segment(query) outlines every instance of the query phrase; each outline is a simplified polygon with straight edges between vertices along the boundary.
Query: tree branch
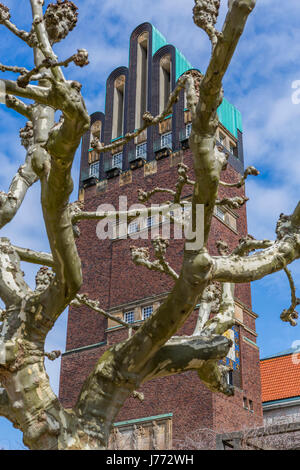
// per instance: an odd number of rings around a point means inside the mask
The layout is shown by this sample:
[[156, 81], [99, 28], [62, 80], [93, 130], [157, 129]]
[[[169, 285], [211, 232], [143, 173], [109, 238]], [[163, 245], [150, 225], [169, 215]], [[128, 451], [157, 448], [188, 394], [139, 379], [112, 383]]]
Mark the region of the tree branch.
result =
[[13, 109], [20, 114], [24, 116], [28, 119], [30, 120], [32, 119], [32, 115], [31, 108], [32, 107], [28, 106], [20, 100], [13, 96], [7, 94], [5, 98], [5, 103], [7, 108]]
[[[67, 67], [72, 61], [78, 66], [83, 67], [89, 64], [88, 57], [88, 52], [84, 49], [80, 49], [74, 54], [69, 58], [61, 62], [54, 61], [48, 58], [44, 59], [40, 64], [30, 71], [25, 70], [27, 69], [17, 70], [12, 70], [18, 72], [22, 73], [21, 74], [17, 81], [18, 85], [22, 87], [22, 88], [26, 88], [30, 81], [35, 81], [43, 78], [52, 80], [50, 76], [41, 74], [40, 76], [38, 75], [41, 71], [46, 70], [52, 69], [63, 66]], [[1, 71], [1, 64], [0, 69]]]
[[19, 30], [10, 20], [10, 13], [9, 8], [4, 5], [0, 2], [0, 24], [2, 24], [8, 28], [11, 32], [19, 38], [26, 42], [29, 46], [30, 45], [30, 41], [29, 40], [30, 34], [22, 30]]
[[158, 378], [176, 374], [191, 370], [200, 370], [205, 365], [206, 361], [213, 360], [220, 360], [226, 356], [231, 346], [231, 341], [223, 336], [215, 336], [212, 338], [205, 338], [201, 336], [174, 336], [160, 349], [148, 363], [144, 372], [143, 382]]
[[10, 66], [4, 65], [0, 63], [0, 71], [3, 72], [10, 72], [24, 74], [30, 73], [29, 72], [26, 68], [22, 67], [14, 66]]
[[134, 209], [127, 211], [107, 211], [99, 212], [101, 211], [91, 212], [82, 211], [77, 205], [76, 209], [72, 204], [70, 208], [71, 212], [72, 223], [74, 224], [81, 220], [104, 220], [102, 219], [120, 220], [130, 222], [139, 217], [145, 218], [151, 215], [155, 215], [161, 213], [169, 211], [172, 206], [171, 202], [163, 205], [151, 207], [146, 207], [142, 209]]
[[233, 187], [240, 188], [245, 185], [245, 182], [247, 178], [249, 175], [257, 176], [261, 173], [255, 168], [256, 167], [250, 166], [249, 167], [248, 166], [244, 172], [244, 174], [242, 177], [238, 182], [234, 183], [229, 183], [221, 181], [220, 180], [220, 185], [227, 187]]
[[246, 197], [234, 196], [236, 197], [228, 198], [226, 197], [221, 200], [216, 199], [216, 205], [219, 206], [226, 206], [232, 209], [238, 209], [244, 205], [244, 204], [250, 199]]
[[12, 247], [16, 252], [20, 258], [21, 261], [39, 265], [50, 267], [54, 267], [54, 265], [53, 256], [50, 254], [42, 252], [38, 252], [30, 249], [19, 247], [13, 245]]
[[81, 305], [85, 305], [106, 318], [111, 320], [129, 329], [133, 329], [135, 330], [139, 328], [139, 326], [134, 324], [125, 322], [119, 318], [112, 315], [102, 309], [99, 308], [99, 301], [94, 301], [88, 298], [89, 297], [85, 294], [77, 294], [75, 298], [71, 303], [71, 305], [75, 307], [79, 307]]
[[283, 311], [280, 317], [282, 321], [287, 322], [289, 322], [291, 326], [296, 326], [297, 324], [296, 320], [298, 319], [298, 312], [295, 311], [295, 309], [299, 304], [300, 306], [300, 298], [296, 298], [296, 290], [293, 278], [291, 272], [285, 266], [284, 270], [288, 278], [290, 286], [291, 292], [291, 306], [287, 309], [283, 310]]
[[[9, 311], [10, 308], [20, 306], [24, 298], [32, 293], [31, 289], [27, 285], [24, 280], [20, 265], [20, 259], [10, 243], [9, 239], [2, 237], [0, 240], [0, 257], [1, 261], [0, 266], [0, 296]], [[0, 349], [5, 346], [1, 340], [0, 345]]]
[[158, 237], [157, 239], [152, 240], [152, 242], [154, 249], [156, 260], [151, 262], [150, 259], [149, 248], [142, 248], [130, 247], [131, 255], [133, 262], [137, 265], [144, 266], [151, 270], [152, 270], [164, 273], [170, 276], [176, 281], [179, 277], [177, 273], [173, 270], [165, 259], [166, 250], [169, 244], [168, 240], [163, 239]]
[[[32, 11], [33, 17], [33, 28], [36, 34], [38, 41], [38, 47], [41, 51], [46, 59], [48, 59], [53, 62], [57, 60], [57, 58], [53, 51], [52, 47], [50, 43], [47, 31], [45, 25], [43, 13], [43, 7], [42, 3], [38, 0], [30, 0], [31, 4]], [[55, 79], [59, 81], [63, 81], [65, 80], [60, 68], [53, 68], [53, 74]]]
[[189, 179], [187, 173], [189, 169], [185, 164], [179, 162], [178, 167], [178, 178], [176, 184], [176, 191], [166, 188], [161, 188], [157, 187], [150, 191], [146, 192], [140, 189], [139, 188], [139, 193], [138, 197], [139, 201], [143, 202], [147, 202], [154, 194], [161, 193], [165, 193], [169, 194], [173, 196], [173, 204], [181, 204], [181, 197], [182, 191], [185, 185], [189, 185], [194, 186], [195, 182]]
[[194, 16], [194, 23], [206, 32], [212, 44], [212, 49], [215, 47], [218, 41], [218, 38], [222, 38], [222, 33], [218, 32], [215, 27], [219, 13], [220, 1], [215, 1], [213, 2], [205, 0], [195, 0], [195, 6], [193, 10]]
[[10, 80], [2, 79], [1, 78], [0, 82], [4, 85], [6, 93], [12, 95], [30, 99], [45, 105], [49, 104], [49, 94], [50, 88], [43, 87], [34, 85], [29, 85], [25, 88], [18, 86], [16, 82]]
[[239, 240], [239, 245], [232, 251], [232, 255], [244, 256], [248, 254], [253, 251], [267, 248], [271, 247], [275, 243], [274, 241], [266, 240], [256, 240], [252, 237], [248, 235], [248, 236], [244, 237]]
[[141, 189], [138, 190], [138, 200], [141, 202], [146, 202], [155, 194], [164, 193], [172, 195], [174, 197], [175, 197], [176, 192], [173, 190], [166, 188], [162, 188], [156, 187], [151, 190], [147, 192], [146, 192]]
[[[23, 129], [20, 130], [20, 135], [23, 146], [27, 149], [25, 163], [21, 165], [10, 186], [8, 193], [0, 192], [0, 229], [9, 222], [10, 222], [17, 212], [23, 201], [28, 189], [38, 180], [38, 178], [32, 167], [32, 158], [33, 154], [32, 150], [33, 146], [33, 126], [30, 120]], [[22, 106], [22, 102], [14, 102], [14, 99], [10, 101], [13, 102], [15, 106], [25, 112], [26, 111]], [[28, 108], [28, 115], [32, 115]]]
[[[290, 216], [281, 215], [276, 227], [277, 239], [274, 243], [266, 241], [266, 246], [271, 245], [259, 252], [247, 257], [237, 254], [233, 254], [227, 257], [213, 257], [214, 269], [213, 267], [212, 278], [217, 281], [223, 282], [240, 283], [251, 282], [262, 278], [272, 273], [280, 271], [293, 261], [300, 258], [300, 244], [299, 227], [294, 225], [294, 214]], [[243, 247], [241, 252], [244, 253]], [[239, 247], [237, 251], [239, 254]]]

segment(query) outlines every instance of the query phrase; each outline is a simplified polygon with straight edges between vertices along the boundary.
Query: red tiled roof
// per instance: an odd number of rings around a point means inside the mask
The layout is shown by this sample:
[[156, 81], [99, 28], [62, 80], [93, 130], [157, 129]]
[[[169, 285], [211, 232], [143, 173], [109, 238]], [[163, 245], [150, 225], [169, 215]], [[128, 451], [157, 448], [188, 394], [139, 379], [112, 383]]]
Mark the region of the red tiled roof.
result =
[[264, 402], [300, 396], [300, 354], [298, 354], [293, 356], [292, 354], [285, 356], [276, 357], [260, 361], [262, 390], [262, 401]]

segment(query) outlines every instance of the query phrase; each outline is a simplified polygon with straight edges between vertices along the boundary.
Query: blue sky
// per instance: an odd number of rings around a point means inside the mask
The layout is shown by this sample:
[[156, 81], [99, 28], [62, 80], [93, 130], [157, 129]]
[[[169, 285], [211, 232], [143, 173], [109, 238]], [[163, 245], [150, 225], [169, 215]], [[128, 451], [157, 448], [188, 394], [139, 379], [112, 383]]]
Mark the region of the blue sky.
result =
[[[247, 183], [249, 233], [258, 238], [274, 238], [274, 230], [280, 213], [291, 213], [299, 198], [300, 161], [299, 156], [300, 106], [292, 103], [292, 82], [300, 79], [300, 4], [298, 0], [283, 2], [276, 0], [257, 0], [257, 5], [247, 24], [245, 31], [224, 82], [225, 96], [241, 110], [243, 118], [245, 157], [247, 165], [255, 165], [262, 174]], [[67, 58], [79, 48], [87, 48], [90, 56], [90, 65], [82, 70], [70, 65], [66, 71], [66, 77], [79, 80], [83, 85], [83, 91], [89, 112], [104, 111], [104, 91], [105, 81], [110, 72], [119, 65], [128, 65], [128, 49], [130, 32], [139, 24], [145, 21], [151, 22], [158, 28], [171, 44], [177, 46], [195, 67], [205, 70], [209, 57], [210, 46], [205, 34], [193, 24], [192, 15], [193, 0], [101, 0], [78, 0], [79, 14], [78, 26], [67, 39], [55, 48], [60, 59]], [[259, 316], [257, 323], [258, 341], [262, 357], [290, 348], [293, 342], [300, 339], [300, 329], [281, 322], [279, 317], [282, 310], [290, 305], [290, 292], [285, 276], [279, 273], [252, 284], [253, 309]], [[8, 236], [14, 244], [39, 250], [47, 250], [48, 246], [39, 205], [39, 188], [37, 184], [28, 194], [20, 211], [12, 223], [2, 230], [2, 236]], [[24, 157], [24, 151], [19, 143], [18, 131], [24, 124], [24, 119], [0, 105], [0, 123], [0, 188], [6, 191], [13, 176]], [[30, 67], [32, 63], [31, 51], [0, 24], [0, 63]], [[2, 0], [11, 10], [13, 20], [19, 27], [28, 30], [31, 24], [29, 0]], [[15, 449], [23, 448], [20, 434], [0, 417], [0, 447]], [[47, 340], [47, 350], [60, 349], [64, 352], [67, 314], [63, 313]], [[53, 388], [58, 391], [60, 361], [46, 364]], [[80, 156], [78, 151], [73, 171], [75, 186], [73, 201], [77, 195]], [[33, 287], [36, 268], [23, 264], [27, 280]], [[298, 261], [291, 266], [297, 286], [300, 284], [300, 265]], [[223, 0], [220, 21], [224, 18], [227, 2]]]

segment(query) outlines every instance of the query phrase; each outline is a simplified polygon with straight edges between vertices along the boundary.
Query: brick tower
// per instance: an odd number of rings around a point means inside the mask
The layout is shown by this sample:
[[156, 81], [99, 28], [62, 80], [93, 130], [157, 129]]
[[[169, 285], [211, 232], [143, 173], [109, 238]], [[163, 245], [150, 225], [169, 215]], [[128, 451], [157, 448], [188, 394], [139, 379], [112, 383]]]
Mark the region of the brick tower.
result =
[[[129, 66], [116, 68], [107, 79], [105, 114], [96, 111], [91, 117], [91, 130], [83, 137], [82, 148], [79, 199], [84, 202], [85, 210], [95, 211], [100, 204], [111, 204], [118, 209], [120, 195], [127, 197], [129, 206], [138, 202], [137, 196], [139, 188], [147, 191], [156, 187], [167, 187], [173, 189], [177, 179], [177, 164], [182, 161], [188, 166], [192, 177], [192, 156], [187, 144], [190, 131], [190, 114], [186, 108], [183, 90], [171, 114], [158, 126], [150, 128], [123, 148], [116, 148], [112, 153], [99, 155], [89, 147], [95, 136], [107, 144], [140, 127], [143, 113], [148, 109], [154, 116], [164, 109], [169, 92], [174, 88], [180, 75], [193, 67], [175, 47], [169, 44], [157, 29], [149, 23], [144, 23], [131, 32]], [[152, 381], [143, 386], [144, 400], [129, 397], [118, 417], [111, 446], [127, 448], [134, 446], [145, 448], [176, 448], [189, 436], [196, 441], [198, 429], [210, 429], [213, 436], [215, 432], [231, 431], [262, 424], [259, 353], [256, 341], [255, 320], [258, 316], [252, 311], [250, 284], [240, 284], [235, 286], [236, 324], [228, 333], [234, 343], [225, 362], [233, 367], [229, 378], [235, 387], [235, 396], [229, 398], [209, 391], [199, 380], [196, 373], [190, 372]], [[113, 239], [99, 240], [96, 235], [97, 221], [81, 221], [78, 248], [82, 261], [84, 284], [83, 291], [92, 299], [97, 299], [106, 311], [127, 321], [141, 322], [155, 310], [171, 290], [173, 281], [165, 275], [135, 265], [131, 260], [130, 246], [152, 246], [147, 239], [118, 238], [116, 233]], [[128, 330], [85, 307], [77, 308], [72, 307], [69, 312], [66, 350], [62, 358], [60, 389], [60, 399], [66, 408], [74, 405], [81, 386], [97, 360], [109, 346], [128, 337]], [[220, 122], [218, 133], [219, 144], [229, 155], [229, 163], [221, 178], [228, 182], [238, 181], [244, 169], [241, 114], [225, 98], [218, 111]], [[245, 206], [236, 211], [225, 208], [216, 211], [212, 224], [209, 247], [211, 254], [217, 254], [216, 241], [224, 239], [233, 250], [241, 237], [247, 235], [247, 219]], [[169, 263], [178, 273], [182, 262], [183, 240], [171, 240], [167, 255]], [[128, 232], [137, 236], [150, 228], [163, 226], [163, 218], [158, 215], [138, 224], [129, 224]], [[192, 334], [197, 316], [197, 308], [178, 334]], [[244, 195], [244, 188], [222, 188], [222, 196]], [[166, 197], [161, 195], [150, 202], [161, 203]], [[187, 199], [192, 195], [188, 187], [182, 195]]]

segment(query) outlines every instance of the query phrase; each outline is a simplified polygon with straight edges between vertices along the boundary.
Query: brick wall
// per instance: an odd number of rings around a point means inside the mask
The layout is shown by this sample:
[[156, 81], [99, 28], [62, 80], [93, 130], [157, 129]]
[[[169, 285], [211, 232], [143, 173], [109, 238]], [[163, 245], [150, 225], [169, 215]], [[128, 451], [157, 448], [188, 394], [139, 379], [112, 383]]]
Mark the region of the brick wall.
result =
[[[262, 423], [260, 391], [259, 358], [258, 349], [252, 344], [244, 342], [244, 336], [255, 342], [255, 335], [248, 331], [255, 330], [255, 318], [251, 313], [251, 290], [248, 284], [235, 285], [235, 297], [243, 307], [243, 326], [240, 326], [240, 341], [241, 369], [235, 373], [236, 395], [231, 398], [213, 394], [203, 386], [196, 374], [191, 372], [176, 376], [156, 380], [143, 386], [141, 390], [145, 395], [145, 400], [142, 404], [138, 399], [129, 398], [117, 417], [118, 421], [173, 412], [173, 436], [174, 442], [181, 439], [184, 434], [200, 428], [207, 427], [221, 432], [237, 430], [244, 426], [258, 425]], [[143, 301], [169, 291], [174, 283], [166, 275], [150, 271], [145, 268], [136, 266], [131, 262], [129, 246], [146, 246], [150, 243], [146, 240], [98, 240], [96, 233], [97, 222], [85, 221], [80, 223], [81, 236], [78, 241], [79, 253], [83, 262], [84, 291], [93, 299], [99, 299], [103, 308], [109, 309], [139, 300]], [[64, 355], [62, 361], [60, 398], [65, 406], [71, 407], [75, 402], [82, 383], [105, 348], [125, 338], [127, 334], [123, 327], [107, 330], [107, 321], [97, 314], [84, 307], [76, 309], [72, 307], [69, 314], [67, 340], [67, 351], [105, 341], [107, 345]], [[177, 172], [174, 156], [157, 162], [157, 172], [145, 177], [145, 167], [132, 171], [128, 184], [122, 185], [122, 176], [108, 180], [105, 191], [100, 191], [96, 185], [85, 190], [85, 210], [95, 210], [100, 204], [110, 203], [117, 207], [119, 194], [127, 196], [129, 205], [137, 202], [137, 191], [140, 187], [147, 191], [155, 186], [174, 188]], [[235, 247], [240, 237], [247, 234], [246, 209], [237, 210], [237, 230], [233, 230], [214, 216], [209, 244], [210, 253], [217, 254], [215, 243], [218, 239], [226, 240], [231, 250]], [[183, 245], [181, 240], [173, 240], [167, 254], [168, 261], [179, 272], [182, 259]], [[229, 165], [221, 178], [226, 181], [237, 181], [240, 175]], [[191, 334], [195, 325], [197, 313], [196, 311], [191, 318], [178, 334]], [[219, 196], [244, 195], [244, 188], [237, 190], [222, 188]], [[192, 167], [191, 153], [186, 151], [177, 156], [177, 160], [183, 158], [184, 163]], [[243, 409], [243, 396], [253, 401], [254, 412]], [[153, 202], [162, 202], [164, 197], [159, 194]], [[184, 197], [189, 194], [189, 189], [185, 189]]]

